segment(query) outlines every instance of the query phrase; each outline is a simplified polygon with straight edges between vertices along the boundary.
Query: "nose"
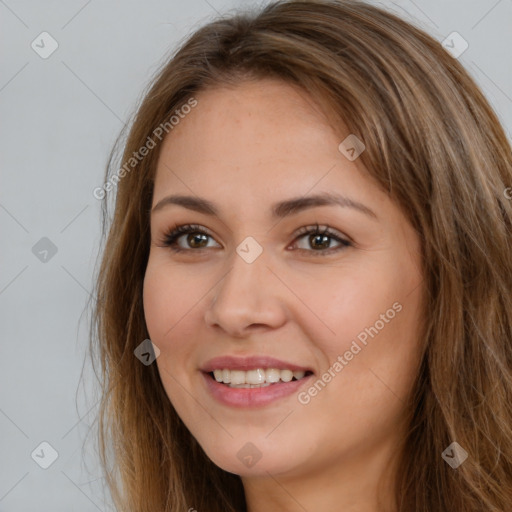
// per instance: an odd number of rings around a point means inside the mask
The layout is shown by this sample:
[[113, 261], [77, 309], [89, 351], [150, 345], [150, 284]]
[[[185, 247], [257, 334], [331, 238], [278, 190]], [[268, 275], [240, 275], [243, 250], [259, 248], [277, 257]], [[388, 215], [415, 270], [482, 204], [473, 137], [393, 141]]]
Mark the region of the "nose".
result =
[[207, 326], [213, 328], [221, 329], [230, 336], [236, 338], [243, 338], [258, 329], [273, 329], [281, 327], [286, 321], [287, 315], [284, 300], [286, 289], [268, 266], [263, 254], [250, 264], [237, 254], [234, 255], [232, 267], [214, 288], [214, 294], [205, 312], [204, 319]]

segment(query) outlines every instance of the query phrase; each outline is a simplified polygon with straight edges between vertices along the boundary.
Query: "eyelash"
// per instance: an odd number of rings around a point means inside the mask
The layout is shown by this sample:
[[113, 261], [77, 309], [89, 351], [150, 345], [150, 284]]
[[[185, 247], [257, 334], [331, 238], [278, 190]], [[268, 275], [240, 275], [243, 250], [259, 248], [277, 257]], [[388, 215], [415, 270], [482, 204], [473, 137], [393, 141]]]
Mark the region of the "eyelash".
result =
[[[305, 249], [297, 249], [300, 251], [304, 251], [312, 253], [316, 256], [326, 256], [345, 249], [353, 245], [352, 242], [342, 238], [328, 226], [322, 226], [325, 230], [320, 230], [320, 226], [317, 224], [313, 226], [306, 226], [298, 230], [295, 237], [294, 242], [298, 239], [306, 235], [325, 235], [339, 242], [342, 246], [318, 251]], [[200, 233], [213, 238], [208, 232], [199, 225], [186, 224], [184, 225], [175, 225], [166, 233], [161, 241], [161, 246], [168, 247], [173, 251], [177, 253], [190, 251], [199, 252], [205, 249], [209, 249], [206, 247], [195, 249], [186, 249], [180, 248], [177, 244], [177, 240], [185, 234], [196, 233]]]

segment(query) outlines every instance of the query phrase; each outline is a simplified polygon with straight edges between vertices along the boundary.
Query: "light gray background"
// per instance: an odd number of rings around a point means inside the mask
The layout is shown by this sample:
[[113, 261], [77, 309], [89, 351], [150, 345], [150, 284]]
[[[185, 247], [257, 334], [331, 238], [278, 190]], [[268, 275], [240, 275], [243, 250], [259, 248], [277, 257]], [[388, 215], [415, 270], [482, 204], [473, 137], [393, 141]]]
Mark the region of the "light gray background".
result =
[[[88, 456], [82, 454], [85, 436], [97, 410], [92, 389], [87, 393], [78, 385], [88, 339], [88, 316], [84, 311], [90, 292], [100, 233], [100, 202], [93, 197], [92, 190], [101, 185], [108, 152], [155, 70], [183, 37], [217, 13], [257, 3], [232, 0], [146, 1], [51, 0], [43, 1], [0, 0], [1, 67], [0, 84], [0, 133], [1, 157], [0, 220], [2, 231], [0, 277], [1, 346], [0, 371], [0, 512], [50, 511], [55, 512], [113, 510], [107, 494], [103, 493], [101, 474], [90, 438], [86, 446]], [[510, 137], [512, 122], [512, 0], [414, 0], [376, 2], [421, 26], [441, 42], [452, 31], [458, 31], [470, 45], [459, 58], [479, 84], [497, 112]], [[51, 444], [59, 456], [48, 469], [42, 469], [30, 456], [43, 440]], [[48, 59], [42, 59], [30, 45], [45, 30], [58, 42], [58, 48]], [[57, 253], [44, 262], [34, 255], [32, 247], [45, 236], [57, 247]]]

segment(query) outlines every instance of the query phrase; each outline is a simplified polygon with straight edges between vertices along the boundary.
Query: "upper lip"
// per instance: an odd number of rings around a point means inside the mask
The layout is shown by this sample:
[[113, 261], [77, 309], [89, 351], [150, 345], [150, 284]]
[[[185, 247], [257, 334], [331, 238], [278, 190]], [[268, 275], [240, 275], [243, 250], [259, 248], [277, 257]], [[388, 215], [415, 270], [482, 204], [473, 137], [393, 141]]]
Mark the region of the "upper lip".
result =
[[214, 358], [205, 363], [201, 369], [204, 372], [208, 373], [218, 369], [240, 370], [245, 371], [261, 368], [265, 369], [272, 368], [283, 370], [288, 369], [292, 371], [312, 371], [310, 368], [284, 361], [268, 356], [250, 356], [248, 357], [232, 356], [227, 355]]

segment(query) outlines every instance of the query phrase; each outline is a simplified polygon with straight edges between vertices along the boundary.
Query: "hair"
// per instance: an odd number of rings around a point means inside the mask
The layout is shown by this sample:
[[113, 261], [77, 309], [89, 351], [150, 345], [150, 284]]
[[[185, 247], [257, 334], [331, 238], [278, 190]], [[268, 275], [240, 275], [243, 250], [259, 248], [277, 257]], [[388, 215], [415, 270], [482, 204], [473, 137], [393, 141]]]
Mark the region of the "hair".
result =
[[[411, 391], [407, 417], [407, 431], [400, 454], [395, 487], [397, 512], [442, 512], [504, 511], [512, 501], [512, 203], [505, 191], [512, 185], [512, 150], [499, 119], [467, 71], [432, 36], [389, 11], [355, 0], [287, 0], [219, 17], [198, 29], [184, 41], [153, 77], [136, 111], [123, 146], [122, 158], [125, 163], [153, 137], [156, 129], [200, 91], [217, 86], [234, 87], [246, 80], [277, 79], [299, 87], [323, 108], [342, 138], [352, 132], [367, 146], [359, 158], [378, 186], [398, 205], [419, 236], [426, 297], [420, 368]], [[90, 347], [94, 367], [99, 360], [101, 388], [98, 443], [101, 463], [117, 510], [142, 512], [198, 510], [213, 512], [239, 512], [247, 510], [241, 478], [214, 465], [178, 416], [163, 388], [156, 364], [145, 366], [134, 356], [134, 349], [148, 336], [143, 309], [142, 287], [150, 246], [149, 220], [157, 161], [161, 143], [118, 179], [114, 215], [108, 219], [108, 196], [102, 203], [103, 223], [101, 264], [95, 280], [95, 303]], [[468, 458], [455, 470], [440, 455], [454, 440], [468, 452]], [[105, 181], [114, 180], [115, 148], [108, 161]]]

